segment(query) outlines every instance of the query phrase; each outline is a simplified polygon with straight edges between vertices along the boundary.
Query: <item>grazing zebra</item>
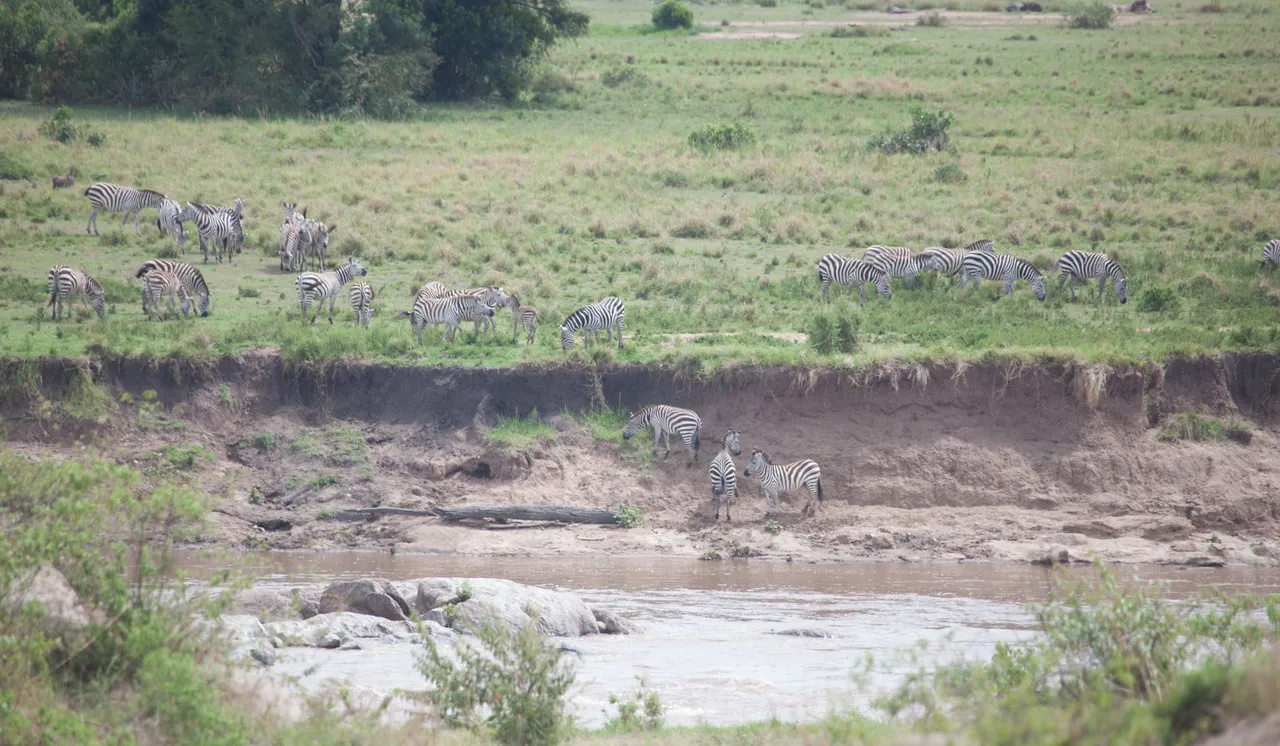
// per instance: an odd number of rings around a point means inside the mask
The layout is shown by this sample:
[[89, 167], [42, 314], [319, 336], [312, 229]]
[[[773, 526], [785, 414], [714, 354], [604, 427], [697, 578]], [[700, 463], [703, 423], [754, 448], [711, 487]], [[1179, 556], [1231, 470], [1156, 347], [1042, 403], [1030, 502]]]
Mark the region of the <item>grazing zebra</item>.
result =
[[185, 244], [187, 236], [182, 223], [182, 207], [177, 201], [165, 198], [161, 204], [156, 222], [157, 227], [162, 235], [173, 235], [181, 254], [185, 254]]
[[[135, 278], [141, 278], [150, 272], [157, 270], [171, 272], [175, 274], [181, 279], [189, 294], [197, 300], [197, 307], [201, 317], [208, 317], [210, 290], [200, 271], [194, 265], [161, 259], [154, 259], [144, 262], [135, 274]], [[144, 291], [143, 296], [143, 311], [147, 312], [149, 296]]]
[[307, 219], [305, 223], [305, 228], [310, 237], [305, 247], [310, 253], [314, 267], [322, 271], [325, 267], [325, 256], [328, 247], [330, 234], [337, 229], [337, 225], [327, 226], [322, 222]]
[[226, 209], [212, 208], [206, 205], [197, 205], [187, 202], [181, 214], [181, 219], [193, 221], [197, 225], [204, 263], [207, 263], [209, 243], [213, 244], [216, 259], [219, 264], [222, 260], [222, 250], [226, 250], [228, 263], [232, 262], [233, 253], [243, 234], [240, 214]]
[[818, 277], [822, 285], [821, 294], [824, 301], [829, 302], [829, 288], [832, 283], [858, 287], [859, 303], [864, 308], [864, 283], [871, 282], [883, 298], [891, 299], [892, 295], [888, 275], [872, 265], [861, 260], [845, 258], [837, 254], [828, 254], [822, 258], [818, 264]]
[[372, 303], [375, 297], [374, 290], [369, 283], [361, 281], [353, 284], [349, 292], [349, 299], [355, 315], [355, 324], [358, 326], [362, 325], [368, 329], [373, 310]]
[[907, 287], [913, 287], [916, 276], [925, 268], [922, 259], [904, 247], [890, 247], [875, 245], [867, 248], [862, 259], [890, 277], [905, 278]]
[[452, 341], [460, 327], [461, 322], [481, 317], [493, 315], [493, 308], [486, 305], [474, 296], [463, 295], [449, 298], [434, 298], [416, 297], [411, 311], [398, 312], [394, 318], [409, 318], [419, 346], [424, 346], [422, 335], [424, 327], [428, 324], [445, 324], [444, 342]]
[[1262, 266], [1269, 264], [1273, 266], [1280, 266], [1280, 239], [1272, 239], [1264, 246]]
[[69, 296], [74, 293], [80, 297], [81, 301], [91, 306], [100, 319], [104, 316], [104, 289], [96, 280], [81, 270], [62, 264], [53, 267], [48, 271], [49, 301], [47, 305], [54, 307], [53, 317], [56, 321], [62, 314]]
[[741, 454], [738, 431], [730, 427], [723, 438], [723, 448], [712, 461], [709, 470], [713, 500], [716, 504], [715, 520], [718, 520], [721, 503], [725, 506], [726, 520], [731, 521], [730, 508], [737, 492], [736, 477], [736, 466], [732, 458]]
[[618, 337], [617, 344], [619, 351], [623, 348], [622, 328], [624, 320], [625, 310], [624, 304], [616, 297], [610, 296], [574, 311], [559, 328], [561, 333], [562, 349], [567, 351], [573, 347], [575, 331], [584, 330], [585, 344], [590, 347], [593, 330], [597, 341], [600, 331], [608, 332], [608, 340], [612, 342], [612, 329], [616, 328]]
[[450, 291], [444, 284], [437, 281], [431, 281], [423, 285], [418, 291], [416, 295], [417, 298], [432, 299], [446, 297]]
[[303, 318], [305, 321], [310, 305], [314, 302], [318, 302], [316, 314], [310, 320], [313, 325], [326, 298], [329, 302], [329, 322], [333, 324], [333, 310], [337, 295], [341, 288], [355, 276], [367, 276], [367, 270], [353, 257], [348, 257], [346, 263], [339, 266], [335, 271], [322, 273], [306, 272], [300, 274], [294, 282], [299, 294]]
[[665, 446], [665, 457], [670, 455], [670, 434], [677, 434], [689, 449], [689, 461], [687, 465], [691, 467], [696, 463], [700, 444], [701, 420], [695, 412], [667, 405], [649, 405], [632, 414], [623, 432], [623, 440], [629, 440], [643, 427], [652, 426], [654, 434], [654, 451], [656, 452], [660, 439]]
[[1106, 281], [1108, 277], [1112, 278], [1114, 291], [1122, 304], [1127, 303], [1127, 279], [1119, 264], [1102, 253], [1073, 250], [1065, 253], [1054, 266], [1062, 273], [1058, 285], [1059, 291], [1065, 281], [1070, 280], [1071, 301], [1076, 301], [1075, 287], [1078, 281], [1083, 283], [1098, 278], [1098, 298], [1103, 296]]
[[533, 345], [538, 319], [538, 313], [535, 307], [521, 305], [517, 296], [511, 294], [508, 305], [512, 308], [513, 318], [513, 343], [517, 341], [518, 329], [522, 324], [527, 336], [527, 345]]
[[808, 490], [809, 497], [801, 515], [807, 514], [813, 506], [813, 501], [815, 497], [820, 504], [824, 498], [820, 470], [817, 463], [808, 459], [779, 466], [773, 465], [769, 454], [757, 449], [752, 454], [743, 475], [749, 477], [754, 473], [758, 475], [759, 482], [766, 495], [766, 515], [772, 514], [769, 508], [779, 509], [778, 495], [798, 491], [802, 486]]
[[138, 226], [140, 211], [147, 208], [159, 209], [166, 197], [155, 191], [105, 183], [95, 183], [85, 190], [84, 195], [90, 199], [91, 211], [85, 231], [92, 235], [99, 235], [96, 222], [98, 211], [113, 212], [123, 212], [122, 230], [131, 214], [135, 219], [135, 234], [141, 236]]
[[962, 262], [960, 279], [957, 289], [957, 297], [969, 279], [973, 279], [973, 287], [975, 291], [983, 278], [1004, 280], [1002, 295], [1012, 295], [1015, 279], [1023, 279], [1031, 284], [1038, 300], [1043, 301], [1045, 297], [1044, 278], [1036, 267], [1026, 260], [1008, 255], [975, 251], [967, 254]]
[[168, 312], [173, 310], [175, 297], [178, 299], [181, 312], [184, 317], [188, 314], [191, 301], [190, 291], [177, 273], [163, 270], [154, 270], [147, 273], [144, 279], [144, 306], [149, 306], [148, 317], [163, 321]]
[[948, 249], [940, 247], [931, 247], [924, 249], [919, 255], [924, 270], [939, 272], [946, 276], [953, 277], [960, 272], [962, 263], [965, 256], [974, 251], [980, 251], [986, 253], [994, 253], [994, 242], [989, 239], [981, 239], [970, 244], [961, 249]]

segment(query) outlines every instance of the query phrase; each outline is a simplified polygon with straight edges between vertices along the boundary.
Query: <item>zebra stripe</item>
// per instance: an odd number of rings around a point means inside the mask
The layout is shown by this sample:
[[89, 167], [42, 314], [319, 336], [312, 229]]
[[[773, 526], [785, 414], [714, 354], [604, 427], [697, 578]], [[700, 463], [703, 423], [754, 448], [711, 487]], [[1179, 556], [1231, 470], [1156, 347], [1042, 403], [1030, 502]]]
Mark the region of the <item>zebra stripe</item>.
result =
[[649, 405], [631, 415], [630, 419], [623, 432], [623, 440], [629, 440], [643, 427], [652, 426], [654, 434], [654, 451], [656, 452], [660, 439], [664, 445], [666, 457], [670, 455], [670, 435], [677, 434], [690, 450], [689, 466], [696, 464], [700, 442], [701, 420], [695, 412], [667, 405]]
[[1272, 239], [1264, 246], [1263, 253], [1263, 265], [1270, 264], [1273, 266], [1280, 266], [1280, 239]]
[[609, 341], [612, 341], [612, 330], [616, 328], [618, 337], [617, 344], [619, 350], [623, 348], [622, 329], [625, 312], [624, 304], [616, 297], [610, 296], [597, 302], [574, 311], [559, 328], [561, 333], [562, 349], [567, 351], [573, 347], [575, 331], [584, 330], [586, 346], [590, 346], [593, 331], [597, 341], [600, 331], [608, 332]]
[[325, 267], [325, 257], [328, 247], [330, 234], [336, 230], [337, 225], [329, 226], [321, 222], [308, 219], [305, 223], [305, 229], [309, 236], [309, 240], [304, 247], [309, 251], [313, 265], [317, 269], [322, 271]]
[[374, 290], [369, 283], [361, 281], [353, 284], [349, 292], [349, 299], [354, 312], [356, 325], [368, 328], [373, 310], [372, 303], [375, 296]]
[[[201, 317], [208, 317], [210, 290], [200, 271], [191, 264], [175, 262], [162, 259], [153, 259], [144, 262], [135, 274], [135, 278], [141, 278], [150, 272], [157, 270], [171, 272], [177, 275], [181, 279], [189, 294], [194, 298], [198, 299], [197, 306]], [[143, 298], [143, 312], [147, 313], [148, 303], [148, 296], [144, 291]]]
[[47, 306], [54, 306], [53, 319], [57, 320], [62, 316], [67, 300], [74, 292], [82, 301], [93, 308], [100, 320], [104, 315], [104, 290], [98, 282], [86, 273], [78, 269], [65, 265], [56, 265], [48, 271], [48, 284], [50, 296]]
[[121, 225], [122, 230], [131, 214], [135, 219], [135, 233], [140, 236], [139, 221], [140, 210], [149, 208], [158, 209], [166, 198], [160, 193], [150, 190], [105, 183], [95, 183], [85, 190], [84, 195], [90, 199], [91, 211], [86, 228], [86, 234], [99, 235], [96, 220], [99, 211], [125, 213]]
[[766, 495], [767, 510], [766, 515], [770, 513], [769, 508], [779, 509], [779, 495], [797, 491], [803, 487], [808, 491], [809, 497], [803, 510], [802, 515], [810, 511], [815, 497], [819, 503], [824, 500], [820, 469], [817, 463], [808, 459], [783, 465], [773, 465], [769, 454], [757, 449], [752, 454], [748, 465], [743, 472], [744, 476], [758, 475], [759, 482]]
[[424, 346], [422, 335], [424, 327], [428, 324], [445, 324], [444, 342], [452, 341], [463, 322], [480, 317], [493, 315], [493, 309], [485, 305], [476, 296], [464, 296], [444, 298], [427, 298], [419, 296], [415, 300], [411, 311], [396, 313], [395, 319], [409, 318], [419, 346]]
[[181, 254], [185, 253], [186, 234], [182, 222], [182, 206], [176, 201], [165, 198], [160, 206], [156, 224], [162, 235], [173, 235]]
[[827, 254], [818, 263], [818, 278], [821, 283], [821, 296], [824, 301], [829, 302], [829, 289], [832, 283], [850, 286], [858, 289], [860, 307], [864, 307], [864, 284], [869, 282], [873, 284], [880, 295], [887, 299], [891, 299], [892, 295], [888, 276], [872, 265], [860, 260], [846, 258], [837, 254]]
[[192, 220], [197, 226], [205, 264], [208, 257], [208, 245], [213, 243], [216, 261], [222, 263], [222, 251], [226, 250], [228, 263], [232, 263], [233, 253], [243, 238], [240, 214], [227, 208], [216, 208], [206, 205], [197, 205], [187, 202], [181, 215], [183, 219]]
[[922, 251], [919, 255], [923, 269], [942, 273], [946, 276], [953, 277], [960, 272], [964, 257], [971, 252], [976, 251], [987, 253], [994, 253], [994, 242], [990, 239], [982, 239], [971, 243], [961, 249], [948, 249], [940, 247], [929, 247]]
[[366, 276], [367, 272], [354, 257], [348, 257], [347, 262], [334, 271], [321, 273], [305, 272], [299, 275], [294, 283], [299, 294], [303, 318], [305, 321], [310, 305], [314, 302], [318, 302], [317, 311], [310, 321], [313, 325], [326, 298], [329, 302], [329, 322], [333, 324], [333, 310], [337, 295], [343, 286], [355, 276]]
[[283, 217], [278, 252], [280, 256], [280, 263], [281, 271], [295, 271], [294, 255], [286, 250], [290, 234], [305, 222], [306, 210], [305, 206], [301, 212], [296, 211], [296, 203], [290, 203], [282, 202]]
[[890, 277], [905, 278], [907, 287], [912, 287], [916, 277], [924, 268], [922, 260], [905, 247], [890, 247], [874, 245], [865, 250], [862, 260], [872, 265]]
[[983, 279], [995, 279], [1004, 280], [1002, 295], [1012, 295], [1015, 279], [1023, 279], [1031, 284], [1038, 300], [1043, 301], [1045, 297], [1044, 279], [1038, 269], [1027, 260], [1007, 255], [975, 251], [967, 254], [962, 262], [960, 279], [957, 289], [957, 296], [969, 279], [973, 279], [973, 287], [975, 291]]
[[144, 279], [144, 296], [149, 302], [143, 304], [149, 306], [148, 317], [163, 321], [168, 312], [173, 310], [175, 297], [178, 299], [181, 312], [184, 317], [188, 314], [190, 307], [191, 295], [186, 285], [177, 273], [163, 270], [154, 270], [147, 273]]
[[1071, 300], [1076, 301], [1075, 289], [1077, 282], [1087, 282], [1093, 279], [1098, 279], [1098, 297], [1102, 298], [1105, 288], [1105, 284], [1108, 277], [1112, 278], [1114, 291], [1122, 304], [1127, 303], [1127, 279], [1120, 265], [1103, 253], [1073, 250], [1065, 253], [1054, 266], [1061, 274], [1058, 285], [1059, 291], [1065, 281], [1070, 280]]
[[741, 454], [739, 432], [731, 427], [725, 433], [722, 450], [714, 457], [709, 468], [709, 472], [712, 488], [712, 497], [716, 505], [715, 519], [718, 520], [721, 503], [725, 506], [726, 520], [731, 522], [730, 508], [737, 493], [736, 476], [736, 466], [732, 457]]
[[517, 341], [518, 331], [522, 324], [526, 333], [528, 345], [532, 345], [534, 341], [538, 319], [538, 313], [536, 308], [522, 305], [516, 295], [510, 295], [509, 302], [513, 316], [513, 343]]

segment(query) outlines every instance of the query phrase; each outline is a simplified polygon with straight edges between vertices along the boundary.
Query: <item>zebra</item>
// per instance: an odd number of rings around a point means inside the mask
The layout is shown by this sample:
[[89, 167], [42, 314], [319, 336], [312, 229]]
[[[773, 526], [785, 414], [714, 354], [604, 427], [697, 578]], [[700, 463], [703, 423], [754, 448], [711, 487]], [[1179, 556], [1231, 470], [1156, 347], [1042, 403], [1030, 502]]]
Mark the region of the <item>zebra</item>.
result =
[[135, 218], [135, 233], [140, 237], [139, 220], [140, 210], [149, 208], [159, 209], [166, 197], [156, 191], [105, 183], [95, 183], [85, 190], [84, 195], [90, 199], [91, 211], [86, 228], [86, 233], [93, 235], [100, 235], [97, 228], [96, 219], [99, 211], [124, 213], [121, 228], [125, 226], [130, 215]]
[[305, 260], [311, 249], [312, 238], [311, 221], [304, 219], [296, 219], [282, 227], [283, 239], [283, 246], [281, 252], [281, 264], [282, 270], [301, 272], [305, 267]]
[[419, 346], [424, 346], [422, 335], [424, 327], [429, 323], [445, 325], [444, 342], [452, 341], [460, 327], [461, 322], [474, 319], [480, 316], [493, 316], [493, 308], [486, 305], [474, 296], [463, 295], [449, 298], [434, 298], [416, 297], [411, 311], [398, 312], [394, 318], [409, 318]]
[[282, 202], [283, 218], [279, 243], [279, 250], [281, 271], [293, 271], [293, 255], [286, 250], [289, 237], [306, 218], [306, 208], [304, 207], [300, 212], [296, 210], [296, 203]]
[[303, 318], [305, 321], [310, 305], [314, 302], [318, 302], [316, 314], [310, 319], [313, 325], [326, 298], [329, 302], [329, 322], [333, 324], [333, 310], [337, 295], [343, 286], [355, 276], [366, 276], [367, 272], [354, 257], [348, 257], [346, 263], [339, 266], [335, 271], [322, 273], [304, 272], [299, 275], [295, 282], [299, 295]]
[[50, 297], [47, 305], [54, 308], [53, 317], [55, 321], [62, 315], [69, 296], [74, 293], [80, 297], [81, 301], [91, 306], [101, 320], [104, 316], [104, 305], [105, 291], [97, 281], [85, 272], [69, 266], [60, 264], [51, 268], [48, 273], [48, 282]]
[[1263, 251], [1263, 258], [1262, 265], [1265, 266], [1269, 264], [1273, 267], [1280, 266], [1280, 239], [1272, 239], [1265, 244]]
[[928, 247], [919, 254], [924, 269], [941, 273], [946, 276], [953, 277], [959, 273], [964, 257], [977, 250], [986, 253], [994, 253], [994, 242], [990, 239], [982, 239], [971, 243], [961, 249], [948, 249], [940, 247]]
[[837, 254], [827, 254], [818, 263], [818, 277], [822, 285], [821, 294], [823, 300], [829, 303], [829, 288], [832, 283], [858, 287], [860, 307], [865, 307], [864, 298], [864, 283], [872, 282], [880, 296], [891, 300], [892, 294], [888, 275], [865, 261], [846, 258]]
[[182, 207], [177, 201], [166, 198], [161, 204], [156, 222], [157, 227], [162, 235], [172, 235], [176, 241], [180, 254], [185, 254], [185, 245], [187, 236], [183, 226], [182, 217]]
[[356, 325], [368, 328], [373, 310], [372, 303], [375, 297], [374, 290], [369, 283], [361, 281], [353, 284], [349, 292], [349, 299], [354, 312]]
[[[200, 271], [194, 265], [161, 259], [153, 259], [144, 262], [135, 274], [135, 278], [142, 278], [151, 271], [159, 270], [171, 272], [178, 275], [192, 297], [197, 299], [196, 306], [201, 317], [208, 317], [210, 290]], [[147, 313], [148, 303], [148, 296], [144, 291], [143, 298], [143, 311]]]
[[770, 455], [756, 448], [752, 453], [748, 465], [743, 471], [743, 476], [748, 477], [754, 473], [758, 475], [759, 482], [766, 495], [766, 516], [772, 512], [768, 508], [779, 509], [778, 495], [798, 491], [802, 486], [808, 490], [809, 497], [801, 515], [807, 514], [813, 506], [814, 497], [820, 504], [824, 499], [820, 469], [817, 463], [808, 459], [779, 466], [773, 465]]
[[1044, 278], [1037, 268], [1027, 260], [1007, 255], [975, 251], [967, 254], [962, 261], [960, 279], [957, 289], [957, 297], [969, 279], [973, 279], [973, 287], [975, 291], [983, 279], [1000, 279], [1004, 282], [1002, 295], [1012, 295], [1015, 279], [1022, 279], [1030, 283], [1039, 301], [1043, 301], [1045, 297]]
[[737, 492], [736, 477], [736, 466], [732, 458], [741, 454], [739, 432], [735, 429], [729, 427], [724, 436], [722, 449], [711, 462], [709, 472], [712, 488], [712, 498], [716, 505], [715, 521], [719, 519], [720, 504], [725, 505], [726, 521], [731, 521], [730, 508]]
[[322, 222], [307, 219], [304, 224], [310, 239], [304, 247], [309, 250], [314, 266], [319, 270], [323, 271], [325, 267], [325, 256], [328, 247], [330, 234], [337, 229], [337, 225], [327, 226]]
[[193, 221], [197, 227], [205, 264], [208, 257], [208, 244], [213, 243], [216, 261], [222, 263], [222, 250], [226, 250], [228, 263], [232, 262], [233, 253], [243, 234], [240, 215], [236, 212], [225, 209], [213, 208], [207, 205], [197, 205], [187, 202], [181, 214], [181, 218]]
[[643, 427], [652, 426], [654, 434], [654, 450], [656, 454], [660, 439], [665, 446], [665, 457], [670, 455], [670, 434], [677, 434], [689, 449], [689, 461], [687, 466], [692, 467], [697, 461], [700, 442], [701, 419], [695, 412], [667, 405], [649, 405], [632, 414], [623, 432], [623, 440], [629, 440]]
[[561, 333], [562, 349], [567, 351], [573, 347], [575, 331], [584, 330], [586, 346], [590, 347], [593, 330], [597, 341], [600, 331], [606, 331], [611, 342], [613, 327], [617, 330], [617, 346], [620, 351], [623, 347], [622, 328], [624, 320], [625, 310], [624, 304], [617, 297], [609, 296], [595, 303], [580, 308], [572, 313], [559, 328]]
[[926, 268], [922, 259], [904, 247], [890, 247], [874, 245], [867, 248], [862, 259], [890, 277], [899, 277], [905, 279], [907, 287], [912, 287], [916, 277], [920, 271]]
[[538, 319], [538, 313], [536, 308], [522, 305], [516, 295], [510, 295], [508, 305], [512, 309], [513, 319], [513, 344], [517, 341], [519, 327], [523, 325], [527, 338], [527, 345], [533, 345]]
[[1065, 253], [1054, 266], [1061, 274], [1058, 285], [1058, 290], [1062, 288], [1063, 283], [1070, 279], [1070, 287], [1072, 301], [1076, 300], [1075, 287], [1078, 281], [1083, 283], [1095, 278], [1099, 280], [1098, 289], [1098, 298], [1103, 296], [1106, 281], [1108, 277], [1112, 278], [1114, 291], [1122, 305], [1127, 303], [1127, 279], [1119, 264], [1102, 253], [1072, 250]]
[[179, 275], [175, 272], [163, 270], [154, 270], [147, 273], [144, 279], [144, 305], [149, 307], [148, 316], [157, 320], [163, 320], [169, 311], [173, 310], [175, 295], [178, 299], [181, 312], [184, 317], [188, 314], [191, 303], [191, 293]]
[[444, 284], [437, 281], [430, 281], [425, 284], [417, 291], [416, 298], [434, 299], [445, 297], [450, 292]]

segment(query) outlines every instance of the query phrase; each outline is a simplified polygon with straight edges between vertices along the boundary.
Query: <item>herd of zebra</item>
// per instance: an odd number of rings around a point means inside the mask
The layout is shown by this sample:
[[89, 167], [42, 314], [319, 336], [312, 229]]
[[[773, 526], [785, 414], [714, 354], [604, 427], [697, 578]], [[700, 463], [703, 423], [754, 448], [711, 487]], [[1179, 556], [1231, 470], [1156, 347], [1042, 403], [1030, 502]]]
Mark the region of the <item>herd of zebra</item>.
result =
[[[780, 509], [780, 495], [806, 490], [808, 497], [801, 515], [817, 510], [814, 501], [821, 503], [824, 499], [820, 468], [814, 460], [806, 459], [782, 465], [773, 464], [771, 455], [759, 449], [754, 449], [742, 473], [744, 477], [757, 476], [766, 498], [766, 518]], [[631, 415], [623, 432], [623, 438], [628, 441], [646, 426], [653, 429], [655, 454], [660, 443], [665, 447], [665, 455], [670, 456], [670, 437], [675, 434], [689, 449], [688, 467], [696, 465], [701, 439], [702, 420], [694, 411], [667, 405], [649, 405]], [[735, 428], [728, 428], [722, 439], [723, 447], [711, 461], [709, 469], [713, 501], [716, 507], [715, 519], [718, 520], [721, 506], [725, 509], [726, 520], [731, 521], [730, 509], [737, 492], [737, 469], [733, 457], [741, 455], [740, 434]]]
[[[1015, 281], [1020, 279], [1029, 283], [1040, 302], [1046, 298], [1044, 276], [1031, 262], [1014, 256], [996, 253], [992, 239], [981, 239], [957, 250], [931, 246], [916, 254], [905, 247], [869, 246], [861, 259], [847, 258], [835, 253], [824, 256], [817, 266], [823, 301], [829, 302], [829, 288], [834, 283], [858, 288], [859, 305], [864, 306], [864, 285], [871, 284], [886, 300], [892, 297], [890, 278], [903, 278], [907, 287], [911, 287], [919, 274], [930, 271], [958, 278], [957, 294], [972, 280], [972, 293], [985, 278], [1003, 281], [1002, 295], [1012, 295]], [[1059, 289], [1069, 280], [1072, 301], [1076, 299], [1076, 285], [1098, 279], [1098, 297], [1102, 296], [1108, 278], [1112, 279], [1114, 291], [1122, 305], [1127, 302], [1127, 277], [1118, 263], [1103, 253], [1070, 250], [1055, 263], [1054, 271], [1060, 272]], [[1280, 255], [1280, 241], [1271, 241], [1277, 245], [1276, 253]]]

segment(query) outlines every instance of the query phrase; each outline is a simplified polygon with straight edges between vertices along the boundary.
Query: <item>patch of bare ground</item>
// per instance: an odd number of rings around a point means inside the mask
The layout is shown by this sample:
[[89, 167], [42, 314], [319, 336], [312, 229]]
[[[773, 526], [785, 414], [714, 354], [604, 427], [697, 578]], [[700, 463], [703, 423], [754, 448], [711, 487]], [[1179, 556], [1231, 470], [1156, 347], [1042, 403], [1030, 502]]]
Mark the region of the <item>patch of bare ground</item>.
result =
[[[1280, 356], [1243, 356], [1170, 362], [1163, 368], [1116, 370], [1067, 364], [937, 365], [889, 362], [867, 371], [740, 369], [697, 380], [672, 370], [634, 366], [502, 370], [416, 369], [356, 364], [316, 371], [292, 370], [272, 356], [249, 357], [204, 370], [177, 372], [127, 360], [99, 365], [93, 373], [116, 401], [136, 402], [152, 390], [160, 411], [125, 402], [91, 423], [34, 419], [12, 397], [5, 406], [6, 447], [42, 458], [74, 457], [85, 449], [136, 467], [154, 479], [175, 477], [197, 483], [215, 499], [203, 544], [288, 550], [339, 547], [484, 555], [609, 555], [739, 556], [813, 562], [849, 560], [1067, 562], [1103, 560], [1187, 565], [1280, 564], [1280, 453], [1277, 449]], [[741, 430], [743, 449], [764, 448], [779, 463], [810, 457], [821, 464], [826, 501], [814, 517], [802, 517], [799, 495], [784, 499], [777, 532], [765, 531], [764, 498], [757, 484], [743, 477], [731, 524], [714, 521], [707, 467], [725, 427]], [[594, 437], [589, 428], [560, 413], [586, 410], [599, 397], [628, 409], [657, 401], [692, 407], [704, 420], [700, 463], [687, 469], [683, 450], [651, 460]], [[426, 508], [478, 504], [568, 504], [607, 507], [638, 504], [647, 518], [640, 529], [607, 526], [465, 527], [430, 518], [387, 516], [361, 521], [337, 521], [343, 509], [373, 507]], [[1184, 410], [1245, 419], [1254, 426], [1252, 443], [1165, 443], [1156, 438], [1162, 417]], [[489, 443], [484, 434], [502, 416], [536, 408], [555, 435], [538, 446], [508, 452]], [[41, 375], [44, 396], [56, 402], [63, 372], [50, 360]], [[177, 465], [158, 451], [195, 445], [205, 454]]]

